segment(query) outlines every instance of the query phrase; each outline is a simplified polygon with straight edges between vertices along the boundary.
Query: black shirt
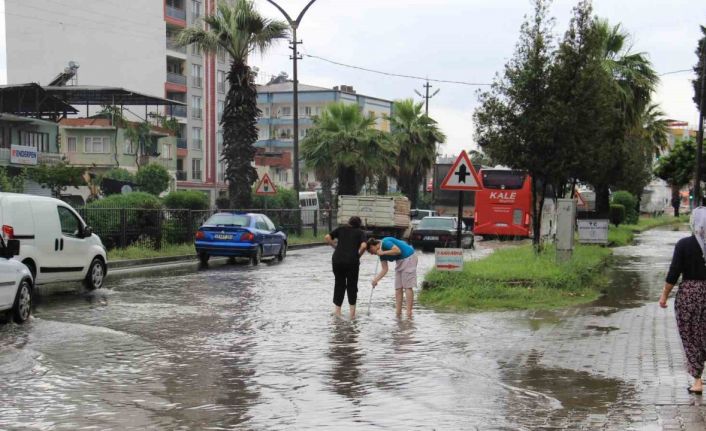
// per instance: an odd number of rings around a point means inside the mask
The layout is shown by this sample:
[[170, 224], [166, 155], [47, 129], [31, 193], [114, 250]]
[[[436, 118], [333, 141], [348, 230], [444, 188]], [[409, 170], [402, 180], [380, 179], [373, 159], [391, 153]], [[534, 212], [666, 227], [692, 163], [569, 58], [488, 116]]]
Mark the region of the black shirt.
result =
[[694, 235], [679, 240], [675, 246], [673, 257], [666, 280], [666, 282], [673, 285], [677, 283], [680, 275], [682, 275], [682, 280], [706, 280], [706, 265], [704, 259], [703, 252]]
[[352, 264], [359, 264], [360, 257], [358, 253], [361, 243], [366, 242], [366, 236], [363, 230], [358, 228], [354, 228], [349, 226], [340, 226], [332, 231], [329, 235], [334, 239], [338, 240], [332, 259], [333, 263]]

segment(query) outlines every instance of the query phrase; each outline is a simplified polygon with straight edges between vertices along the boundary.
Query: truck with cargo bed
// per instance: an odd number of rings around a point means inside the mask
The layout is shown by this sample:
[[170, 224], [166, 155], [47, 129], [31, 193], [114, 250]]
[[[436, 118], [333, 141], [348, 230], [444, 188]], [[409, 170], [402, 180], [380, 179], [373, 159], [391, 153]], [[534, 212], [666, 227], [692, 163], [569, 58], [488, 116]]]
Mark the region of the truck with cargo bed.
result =
[[370, 236], [375, 237], [392, 236], [398, 238], [404, 238], [409, 232], [411, 222], [410, 215], [410, 202], [405, 196], [367, 196], [341, 195], [338, 199], [338, 213], [337, 220], [338, 224], [346, 224], [351, 216], [357, 216], [361, 218], [364, 228]]

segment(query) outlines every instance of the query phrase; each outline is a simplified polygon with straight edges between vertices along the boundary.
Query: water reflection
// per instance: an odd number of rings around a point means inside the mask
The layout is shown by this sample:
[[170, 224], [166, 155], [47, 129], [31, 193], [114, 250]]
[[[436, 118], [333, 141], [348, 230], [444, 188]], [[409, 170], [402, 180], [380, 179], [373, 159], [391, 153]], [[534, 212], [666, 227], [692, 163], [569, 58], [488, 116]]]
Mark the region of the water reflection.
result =
[[328, 356], [332, 363], [331, 382], [334, 392], [340, 395], [352, 399], [355, 405], [360, 405], [360, 399], [368, 393], [361, 379], [362, 368], [365, 355], [359, 343], [360, 330], [358, 321], [346, 321], [336, 317], [331, 329], [332, 334], [329, 345]]

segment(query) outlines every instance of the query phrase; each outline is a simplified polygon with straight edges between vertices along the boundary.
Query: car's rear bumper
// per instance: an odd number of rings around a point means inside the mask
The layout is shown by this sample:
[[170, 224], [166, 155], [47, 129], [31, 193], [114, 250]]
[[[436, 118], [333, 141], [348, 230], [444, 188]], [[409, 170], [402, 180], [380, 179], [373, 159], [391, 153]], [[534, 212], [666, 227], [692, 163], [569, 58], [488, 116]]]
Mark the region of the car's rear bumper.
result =
[[249, 257], [255, 255], [259, 245], [254, 243], [216, 243], [212, 242], [196, 241], [195, 244], [196, 253], [198, 254], [205, 253], [211, 256], [220, 256]]

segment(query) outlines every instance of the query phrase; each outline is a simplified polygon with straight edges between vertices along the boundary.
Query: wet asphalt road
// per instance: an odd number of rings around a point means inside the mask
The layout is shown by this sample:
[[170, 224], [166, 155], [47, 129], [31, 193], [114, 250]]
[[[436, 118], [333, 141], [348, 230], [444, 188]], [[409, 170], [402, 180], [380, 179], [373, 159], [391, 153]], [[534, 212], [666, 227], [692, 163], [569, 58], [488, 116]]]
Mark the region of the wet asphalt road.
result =
[[[361, 268], [358, 319], [352, 322], [331, 317], [332, 280], [329, 247], [292, 251], [284, 262], [259, 266], [216, 264], [193, 273], [189, 264], [170, 266], [167, 271], [140, 277], [112, 278], [104, 289], [87, 295], [73, 291], [42, 295], [34, 317], [27, 325], [0, 324], [0, 429], [74, 430], [79, 429], [367, 429], [524, 429], [626, 425], [647, 429], [658, 419], [645, 415], [637, 420], [635, 410], [650, 402], [639, 397], [645, 388], [627, 372], [617, 375], [601, 368], [602, 362], [589, 353], [604, 351], [608, 365], [626, 358], [603, 348], [622, 332], [607, 321], [620, 321], [623, 312], [652, 306], [675, 241], [686, 233], [665, 231], [647, 236], [642, 246], [618, 250], [617, 265], [607, 296], [593, 305], [549, 312], [444, 313], [416, 306], [414, 320], [395, 319], [391, 274], [374, 292], [370, 315], [366, 314], [375, 259], [366, 255]], [[425, 254], [420, 260], [420, 275], [433, 264], [433, 255]], [[670, 368], [676, 382], [686, 378], [678, 363]]]

